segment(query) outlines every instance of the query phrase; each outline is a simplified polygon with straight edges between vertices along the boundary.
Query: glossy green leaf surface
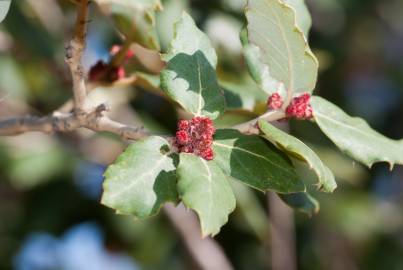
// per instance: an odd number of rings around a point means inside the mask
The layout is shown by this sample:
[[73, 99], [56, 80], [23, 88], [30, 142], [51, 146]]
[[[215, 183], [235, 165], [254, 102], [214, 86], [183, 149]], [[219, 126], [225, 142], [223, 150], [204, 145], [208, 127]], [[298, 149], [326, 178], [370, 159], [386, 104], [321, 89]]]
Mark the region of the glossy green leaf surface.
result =
[[118, 157], [114, 164], [110, 165], [104, 174], [105, 180], [103, 185], [104, 191], [102, 198], [101, 203], [116, 210], [120, 214], [125, 214], [132, 215], [138, 218], [145, 218], [150, 216], [156, 214], [164, 203], [169, 201], [176, 202], [177, 198], [175, 168], [173, 160], [169, 155], [169, 144], [164, 138], [153, 136], [129, 145], [125, 151]]
[[273, 143], [278, 145], [287, 152], [302, 159], [306, 161], [311, 169], [314, 170], [318, 178], [318, 188], [323, 191], [328, 192], [333, 192], [337, 185], [333, 175], [329, 168], [323, 164], [323, 163], [313, 150], [312, 150], [300, 140], [286, 133], [270, 124], [265, 121], [260, 121], [259, 126], [265, 137]]
[[227, 129], [225, 130], [217, 130], [213, 144], [215, 156], [215, 160], [219, 166], [223, 169], [225, 173], [238, 180], [252, 187], [262, 191], [272, 190], [281, 193], [294, 193], [304, 191], [305, 187], [298, 177], [292, 165], [286, 156], [264, 139], [258, 136], [252, 135], [250, 136], [242, 134], [235, 130]]

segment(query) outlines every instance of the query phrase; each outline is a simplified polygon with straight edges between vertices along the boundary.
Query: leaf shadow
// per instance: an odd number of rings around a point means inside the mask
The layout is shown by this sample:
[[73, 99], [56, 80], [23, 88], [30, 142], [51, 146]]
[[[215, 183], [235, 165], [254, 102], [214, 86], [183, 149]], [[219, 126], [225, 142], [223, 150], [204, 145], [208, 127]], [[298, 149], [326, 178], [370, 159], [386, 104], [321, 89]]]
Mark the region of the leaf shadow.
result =
[[201, 96], [201, 110], [213, 114], [220, 112], [220, 108], [223, 108], [225, 104], [224, 97], [217, 81], [215, 68], [211, 64], [202, 51], [198, 50], [191, 55], [183, 53], [179, 53], [169, 60], [166, 69], [176, 74], [174, 80], [183, 79], [188, 85], [186, 91], [191, 91]]
[[161, 171], [156, 178], [153, 186], [153, 190], [156, 196], [156, 200], [155, 201], [152, 209], [152, 213], [157, 213], [164, 203], [168, 202], [168, 201], [176, 203], [178, 199], [178, 196], [176, 186], [176, 171], [174, 170], [172, 171]]

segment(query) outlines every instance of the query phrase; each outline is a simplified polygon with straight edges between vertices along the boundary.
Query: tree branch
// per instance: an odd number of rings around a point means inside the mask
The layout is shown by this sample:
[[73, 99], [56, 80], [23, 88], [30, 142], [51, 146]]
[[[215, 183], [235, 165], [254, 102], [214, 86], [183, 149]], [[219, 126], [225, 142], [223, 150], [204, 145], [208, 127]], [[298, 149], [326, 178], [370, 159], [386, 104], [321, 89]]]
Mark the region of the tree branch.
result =
[[0, 122], [0, 136], [8, 136], [15, 135], [31, 131], [37, 131], [46, 133], [50, 133], [58, 131], [68, 132], [77, 129], [80, 125], [74, 114], [64, 114], [62, 115], [55, 115], [42, 117], [30, 116], [25, 116], [6, 119]]
[[85, 112], [86, 88], [85, 80], [84, 69], [81, 62], [83, 52], [86, 46], [86, 39], [87, 25], [89, 0], [82, 0], [77, 6], [77, 15], [75, 27], [74, 35], [72, 39], [66, 49], [66, 53], [65, 60], [70, 69], [71, 75], [72, 75], [75, 110], [78, 120], [84, 120], [85, 116]]
[[102, 104], [89, 112], [87, 111], [79, 121], [78, 117], [73, 113], [55, 113], [51, 116], [40, 117], [32, 116], [26, 116], [11, 118], [0, 121], [0, 136], [10, 136], [32, 131], [36, 131], [48, 133], [59, 132], [70, 132], [80, 128], [86, 128], [95, 132], [101, 132], [105, 131], [113, 133], [127, 140], [137, 140], [149, 136], [149, 134], [139, 127], [134, 127], [122, 124], [111, 119], [104, 115], [104, 112], [109, 110], [108, 105]]

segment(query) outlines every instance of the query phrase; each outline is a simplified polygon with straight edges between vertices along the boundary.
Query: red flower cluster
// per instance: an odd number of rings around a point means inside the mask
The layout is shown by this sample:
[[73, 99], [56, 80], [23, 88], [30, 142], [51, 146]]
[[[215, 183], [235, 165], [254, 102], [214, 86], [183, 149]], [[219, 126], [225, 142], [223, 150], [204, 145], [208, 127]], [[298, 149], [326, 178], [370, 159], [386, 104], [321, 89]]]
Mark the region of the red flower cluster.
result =
[[313, 114], [311, 105], [310, 104], [310, 94], [306, 93], [294, 98], [293, 99], [290, 104], [287, 108], [286, 111], [287, 117], [294, 117], [298, 119], [308, 119], [312, 118]]
[[283, 101], [280, 95], [281, 94], [275, 93], [271, 95], [268, 100], [267, 103], [268, 108], [271, 109], [276, 110], [281, 108], [283, 104]]
[[203, 158], [207, 160], [211, 160], [215, 157], [212, 149], [213, 137], [215, 130], [212, 120], [206, 117], [195, 117], [190, 120], [180, 120], [178, 123], [178, 130], [176, 133], [176, 145], [180, 151], [178, 152], [192, 153]]
[[[88, 76], [90, 81], [108, 81], [112, 82], [126, 77], [126, 72], [123, 66], [115, 67], [111, 67], [107, 62], [106, 64], [103, 60], [99, 60], [95, 65], [91, 67], [90, 71]], [[110, 51], [110, 55], [113, 56], [121, 50], [121, 46], [117, 45], [113, 45]], [[124, 64], [125, 64], [134, 56], [134, 52], [132, 50], [128, 50], [126, 54]]]
[[[291, 103], [287, 106], [286, 110], [286, 114], [288, 118], [292, 118], [293, 117], [299, 119], [308, 119], [312, 118], [312, 108], [310, 104], [310, 94], [306, 93], [292, 99]], [[283, 104], [283, 101], [281, 97], [278, 93], [273, 93], [269, 98], [267, 104], [269, 109], [271, 109], [276, 110], [281, 108]]]

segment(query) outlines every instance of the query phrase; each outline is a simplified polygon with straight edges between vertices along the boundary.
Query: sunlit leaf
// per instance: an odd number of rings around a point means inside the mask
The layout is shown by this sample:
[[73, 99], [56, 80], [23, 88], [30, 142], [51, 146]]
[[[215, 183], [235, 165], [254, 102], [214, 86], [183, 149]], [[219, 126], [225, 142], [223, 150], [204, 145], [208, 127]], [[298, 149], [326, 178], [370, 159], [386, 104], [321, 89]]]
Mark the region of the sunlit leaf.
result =
[[164, 203], [170, 201], [175, 203], [177, 199], [176, 186], [175, 168], [173, 159], [169, 155], [170, 150], [168, 142], [164, 139], [160, 137], [153, 136], [129, 145], [125, 152], [119, 156], [115, 163], [109, 166], [105, 173], [104, 190], [101, 203], [116, 210], [120, 214], [127, 214], [132, 215], [138, 218], [145, 218], [150, 216], [156, 214]]
[[298, 26], [296, 22], [296, 16], [294, 8], [280, 0], [249, 0], [246, 9], [248, 38], [250, 47], [246, 54], [252, 54], [254, 62], [256, 66], [251, 73], [259, 75], [261, 84], [267, 81], [271, 83], [267, 86], [263, 85], [264, 89], [269, 92], [277, 90], [275, 89], [266, 89], [274, 83], [269, 78], [285, 85], [285, 89], [291, 90], [294, 94], [304, 92], [311, 92], [314, 88], [317, 80], [318, 64], [317, 60], [311, 51], [308, 45], [303, 32]]
[[301, 29], [307, 39], [312, 23], [312, 19], [309, 12], [304, 0], [283, 0], [286, 4], [290, 5], [295, 11], [296, 15], [296, 20], [297, 26]]
[[330, 102], [320, 97], [314, 96], [311, 100], [311, 104], [313, 108], [314, 118], [320, 128], [339, 148], [344, 153], [362, 163], [370, 167], [377, 162], [388, 162], [392, 168], [394, 164], [403, 164], [403, 140], [398, 141], [387, 138], [370, 127], [367, 122], [360, 118], [349, 116], [342, 110]]
[[211, 235], [213, 236], [217, 234], [222, 226], [227, 222], [228, 216], [235, 208], [236, 201], [232, 190], [227, 178], [215, 161], [207, 161], [192, 154], [181, 153], [180, 158], [180, 162], [177, 169], [178, 183], [178, 192], [184, 204], [189, 208], [195, 210], [199, 217], [203, 236]]

